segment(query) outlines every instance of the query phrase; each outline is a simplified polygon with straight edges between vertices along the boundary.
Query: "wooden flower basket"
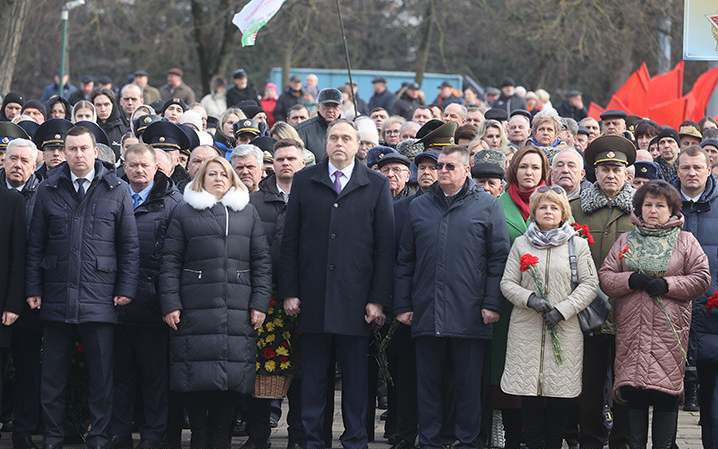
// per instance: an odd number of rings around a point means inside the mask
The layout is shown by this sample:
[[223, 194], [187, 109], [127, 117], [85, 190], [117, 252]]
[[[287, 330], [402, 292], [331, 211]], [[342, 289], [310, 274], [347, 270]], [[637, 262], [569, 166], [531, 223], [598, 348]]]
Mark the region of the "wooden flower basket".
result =
[[281, 376], [277, 375], [270, 376], [266, 375], [257, 374], [255, 380], [255, 386], [254, 397], [258, 398], [275, 399], [280, 399], [286, 397], [289, 388], [292, 381], [292, 377]]

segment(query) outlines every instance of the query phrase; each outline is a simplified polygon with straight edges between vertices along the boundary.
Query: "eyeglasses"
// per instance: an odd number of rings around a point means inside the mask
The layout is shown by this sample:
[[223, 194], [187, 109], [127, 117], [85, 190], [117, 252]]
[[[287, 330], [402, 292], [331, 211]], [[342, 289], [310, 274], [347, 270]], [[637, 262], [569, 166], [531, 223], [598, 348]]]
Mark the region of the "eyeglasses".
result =
[[435, 168], [439, 171], [443, 170], [445, 168], [449, 171], [453, 171], [458, 168], [461, 168], [455, 164], [451, 163], [445, 163], [447, 164], [442, 163], [438, 163]]
[[537, 188], [537, 191], [541, 193], [546, 193], [550, 190], [558, 194], [565, 194], [565, 192], [563, 188], [559, 186], [550, 186], [542, 185]]
[[400, 131], [398, 130], [387, 130], [383, 132], [385, 133], [383, 134], [388, 135], [399, 135], [400, 133]]
[[399, 174], [410, 170], [400, 167], [384, 167], [380, 169], [380, 172], [385, 175], [387, 175], [393, 172], [394, 173]]

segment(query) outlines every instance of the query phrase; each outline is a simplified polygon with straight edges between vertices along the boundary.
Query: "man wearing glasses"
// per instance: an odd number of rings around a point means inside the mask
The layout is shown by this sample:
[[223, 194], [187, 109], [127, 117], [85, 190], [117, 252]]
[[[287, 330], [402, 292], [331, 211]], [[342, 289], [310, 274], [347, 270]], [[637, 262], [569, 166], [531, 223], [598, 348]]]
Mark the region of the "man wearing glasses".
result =
[[411, 202], [399, 249], [394, 294], [394, 310], [399, 321], [411, 327], [416, 353], [418, 395], [418, 413], [419, 447], [443, 447], [440, 433], [444, 417], [442, 413], [442, 375], [446, 372], [439, 361], [449, 356], [454, 368], [455, 383], [457, 391], [455, 435], [458, 440], [455, 447], [480, 447], [479, 432], [481, 420], [481, 383], [476, 381], [477, 374], [482, 372], [485, 351], [489, 348], [492, 332], [491, 323], [498, 321], [502, 306], [499, 284], [510, 247], [503, 209], [497, 199], [483, 191], [470, 179], [469, 151], [462, 146], [448, 145], [443, 147], [436, 166], [438, 181], [425, 193]]
[[409, 179], [410, 172], [409, 167], [411, 162], [406, 156], [396, 153], [390, 153], [379, 160], [379, 171], [390, 180], [390, 188], [393, 200], [396, 201], [410, 196], [412, 193], [411, 189], [406, 185]]

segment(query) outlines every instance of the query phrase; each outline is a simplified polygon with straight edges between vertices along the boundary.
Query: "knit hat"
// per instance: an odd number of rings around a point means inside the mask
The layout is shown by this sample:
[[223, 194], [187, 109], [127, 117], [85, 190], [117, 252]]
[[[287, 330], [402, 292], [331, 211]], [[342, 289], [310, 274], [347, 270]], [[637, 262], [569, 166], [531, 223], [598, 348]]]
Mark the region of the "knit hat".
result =
[[424, 150], [424, 144], [417, 139], [413, 138], [409, 138], [400, 142], [396, 145], [396, 151], [408, 158], [413, 158], [425, 151]]
[[359, 133], [360, 138], [360, 142], [370, 142], [374, 146], [378, 145], [379, 138], [378, 131], [375, 124], [373, 120], [367, 118], [365, 119], [358, 119], [355, 123]]
[[35, 109], [41, 112], [43, 116], [43, 117], [47, 118], [47, 113], [46, 108], [44, 104], [38, 100], [29, 100], [31, 101], [27, 101], [23, 106], [22, 111], [23, 115], [27, 109]]

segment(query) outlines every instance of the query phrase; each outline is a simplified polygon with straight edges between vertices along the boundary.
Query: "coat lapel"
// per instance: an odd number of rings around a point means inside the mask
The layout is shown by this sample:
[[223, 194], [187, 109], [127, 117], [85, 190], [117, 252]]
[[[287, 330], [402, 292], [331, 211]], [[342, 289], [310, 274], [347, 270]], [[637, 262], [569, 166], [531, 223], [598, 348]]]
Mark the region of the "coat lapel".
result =
[[[344, 197], [352, 191], [362, 186], [369, 184], [369, 180], [366, 171], [367, 170], [360, 162], [355, 160], [354, 168], [351, 176], [348, 182], [337, 197]], [[312, 180], [327, 186], [329, 188], [335, 193], [334, 182], [329, 178], [328, 163], [328, 158], [325, 158], [321, 163], [317, 165], [317, 169], [313, 175]]]

